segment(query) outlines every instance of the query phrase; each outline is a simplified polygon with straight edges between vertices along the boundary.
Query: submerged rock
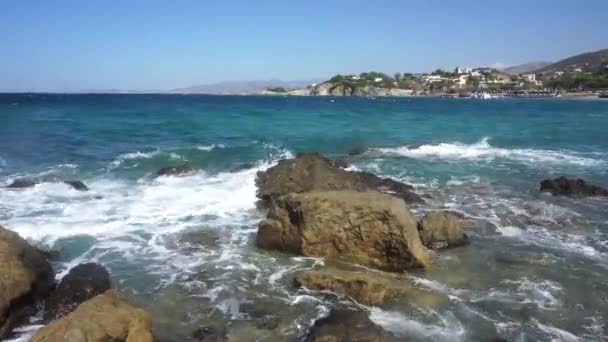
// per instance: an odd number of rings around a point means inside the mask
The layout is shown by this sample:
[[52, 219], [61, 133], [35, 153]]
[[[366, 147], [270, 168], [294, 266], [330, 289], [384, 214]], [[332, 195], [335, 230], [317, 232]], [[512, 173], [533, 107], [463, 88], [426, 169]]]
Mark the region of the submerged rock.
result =
[[367, 191], [378, 191], [392, 194], [405, 200], [410, 203], [423, 202], [422, 198], [413, 192], [413, 187], [388, 178], [381, 178], [371, 173], [365, 172], [349, 172], [338, 167], [330, 160], [316, 153], [299, 154], [296, 159], [283, 160], [268, 170], [258, 172], [256, 182], [258, 189], [257, 196], [262, 199], [269, 200], [290, 193], [299, 193], [313, 191], [344, 190]]
[[54, 273], [46, 258], [45, 254], [30, 245], [16, 233], [0, 226], [0, 339], [6, 337], [16, 325], [20, 324], [29, 316], [35, 312], [34, 305], [40, 300], [47, 296], [54, 284]]
[[53, 321], [38, 331], [31, 340], [35, 342], [68, 341], [103, 342], [109, 341], [122, 342], [150, 342], [154, 340], [150, 331], [151, 319], [148, 313], [141, 309], [136, 308], [127, 303], [115, 290], [109, 290], [79, 305], [76, 310], [61, 319]]
[[294, 277], [294, 285], [315, 291], [330, 291], [342, 296], [347, 296], [362, 304], [371, 305], [381, 305], [388, 301], [397, 300], [404, 300], [424, 306], [436, 307], [449, 301], [445, 295], [417, 288], [410, 279], [398, 275], [379, 272], [369, 272], [349, 271], [333, 269], [326, 269], [317, 271], [307, 271], [299, 273]]
[[397, 341], [396, 337], [378, 325], [371, 321], [366, 312], [344, 309], [332, 310], [328, 317], [317, 320], [305, 340], [307, 342], [344, 342], [348, 341], [373, 342], [389, 342]]
[[39, 181], [35, 179], [25, 178], [20, 178], [14, 180], [8, 185], [5, 187], [15, 189], [32, 187], [39, 183]]
[[211, 326], [201, 327], [196, 329], [192, 334], [192, 340], [199, 342], [223, 342], [227, 341], [227, 334], [225, 329]]
[[47, 300], [46, 306], [45, 319], [54, 320], [63, 317], [75, 310], [78, 305], [110, 289], [111, 285], [110, 276], [107, 270], [101, 265], [94, 263], [88, 263], [84, 264], [80, 264], [70, 270], [68, 274], [63, 278], [57, 287], [51, 294]]
[[587, 196], [608, 196], [608, 189], [603, 188], [598, 186], [589, 184], [581, 179], [569, 179], [563, 176], [558, 178], [543, 180], [540, 186], [540, 191], [544, 192], [548, 192], [555, 195], [578, 197]]
[[82, 191], [86, 191], [90, 189], [80, 180], [68, 180], [62, 181], [54, 177], [50, 177], [47, 179], [40, 179], [24, 178], [16, 179], [6, 187], [13, 189], [20, 189], [32, 187], [38, 184], [43, 183], [53, 183], [62, 182], [76, 190]]
[[389, 195], [371, 192], [341, 191], [329, 191], [325, 192], [293, 193], [278, 198], [272, 202], [267, 218], [260, 223], [256, 243], [261, 248], [280, 250], [307, 256], [322, 256], [334, 259], [357, 263], [388, 271], [402, 271], [407, 268], [422, 267], [430, 265], [431, 256], [420, 240], [415, 220], [403, 201]]
[[170, 166], [164, 167], [160, 169], [155, 173], [155, 177], [168, 176], [176, 176], [189, 174], [193, 172], [194, 172], [194, 170], [191, 166], [187, 165], [180, 165], [176, 166]]
[[63, 182], [73, 188], [73, 189], [81, 191], [88, 191], [89, 189], [82, 181], [78, 180], [67, 180]]
[[443, 212], [432, 212], [425, 215], [418, 224], [418, 228], [422, 242], [427, 248], [436, 249], [461, 246], [469, 243], [468, 237], [463, 230], [460, 221], [456, 215], [448, 212]]

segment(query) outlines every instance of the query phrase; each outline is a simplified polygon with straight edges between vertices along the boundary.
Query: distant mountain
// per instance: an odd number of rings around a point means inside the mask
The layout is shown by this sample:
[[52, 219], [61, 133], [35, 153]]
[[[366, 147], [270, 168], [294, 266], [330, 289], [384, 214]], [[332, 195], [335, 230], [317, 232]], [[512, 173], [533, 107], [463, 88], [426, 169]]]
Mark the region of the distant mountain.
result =
[[533, 62], [502, 68], [501, 71], [505, 72], [505, 73], [513, 75], [529, 73], [534, 71], [545, 67], [551, 64], [551, 62], [547, 62], [539, 61], [537, 62]]
[[276, 79], [272, 79], [270, 80], [236, 81], [227, 81], [210, 84], [200, 85], [170, 90], [169, 93], [186, 94], [203, 94], [226, 95], [246, 95], [259, 94], [270, 87], [282, 87], [287, 89], [298, 88], [303, 88], [309, 85], [322, 82], [320, 79], [306, 80], [284, 81]]
[[586, 53], [573, 56], [535, 70], [535, 73], [553, 73], [558, 71], [567, 72], [571, 72], [579, 68], [583, 71], [595, 71], [608, 65], [608, 49], [605, 49]]

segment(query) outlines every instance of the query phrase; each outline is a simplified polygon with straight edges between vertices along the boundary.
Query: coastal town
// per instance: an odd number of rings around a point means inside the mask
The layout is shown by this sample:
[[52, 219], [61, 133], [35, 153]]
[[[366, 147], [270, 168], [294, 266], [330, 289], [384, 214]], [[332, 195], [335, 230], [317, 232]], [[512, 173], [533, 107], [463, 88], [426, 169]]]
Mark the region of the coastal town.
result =
[[[545, 97], [568, 96], [590, 96], [605, 97], [608, 92], [608, 62], [605, 58], [608, 54], [608, 50], [598, 51], [568, 58], [559, 62], [547, 65], [535, 70], [521, 70], [513, 71], [488, 67], [471, 68], [458, 66], [450, 71], [439, 69], [429, 73], [420, 73], [398, 72], [391, 76], [381, 72], [364, 72], [359, 74], [335, 75], [327, 81], [317, 84], [312, 84], [302, 89], [287, 89], [283, 87], [270, 87], [262, 93], [266, 95], [336, 96], [416, 96], [433, 95], [437, 96], [486, 98], [501, 97]], [[597, 55], [601, 57], [594, 59], [589, 57]]]

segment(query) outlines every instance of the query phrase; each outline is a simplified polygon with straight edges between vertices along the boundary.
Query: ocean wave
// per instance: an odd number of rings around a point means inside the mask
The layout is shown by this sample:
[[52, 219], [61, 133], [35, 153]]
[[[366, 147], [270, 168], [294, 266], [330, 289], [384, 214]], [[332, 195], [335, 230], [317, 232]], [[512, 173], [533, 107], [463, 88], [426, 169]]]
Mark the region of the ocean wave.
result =
[[471, 144], [466, 144], [458, 142], [450, 142], [435, 144], [425, 144], [418, 146], [403, 146], [392, 148], [378, 148], [374, 150], [384, 154], [403, 156], [413, 158], [433, 158], [451, 160], [475, 160], [488, 161], [496, 159], [507, 159], [530, 164], [541, 163], [564, 164], [569, 164], [583, 166], [596, 166], [605, 164], [605, 160], [590, 158], [571, 151], [557, 150], [529, 149], [514, 149], [495, 147], [489, 144], [490, 137], [484, 137], [478, 142]]
[[543, 310], [556, 310], [561, 306], [561, 302], [558, 297], [562, 291], [562, 287], [556, 282], [548, 280], [542, 280], [536, 281], [523, 277], [522, 279], [514, 280], [504, 280], [500, 282], [500, 287], [492, 290], [484, 294], [479, 294], [471, 300], [472, 302], [487, 301], [499, 302], [505, 304], [515, 304], [519, 305], [526, 304], [532, 304]]
[[213, 144], [209, 145], [198, 145], [195, 147], [197, 150], [204, 151], [211, 151], [217, 148], [223, 148], [227, 147], [223, 144]]

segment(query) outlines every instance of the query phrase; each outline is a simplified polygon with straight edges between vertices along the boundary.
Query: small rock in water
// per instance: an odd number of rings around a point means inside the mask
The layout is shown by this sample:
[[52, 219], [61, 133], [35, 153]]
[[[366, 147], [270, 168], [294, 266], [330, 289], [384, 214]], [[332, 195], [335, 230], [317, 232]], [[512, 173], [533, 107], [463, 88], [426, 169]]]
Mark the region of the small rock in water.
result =
[[540, 191], [544, 192], [548, 192], [554, 195], [577, 197], [588, 196], [608, 196], [608, 189], [603, 188], [598, 186], [589, 184], [581, 179], [569, 179], [563, 176], [555, 179], [546, 179], [541, 182]]
[[68, 274], [63, 278], [57, 287], [51, 294], [47, 300], [46, 307], [45, 317], [50, 320], [54, 320], [65, 316], [75, 310], [78, 305], [110, 289], [111, 285], [110, 276], [107, 270], [101, 265], [94, 263], [87, 263], [85, 264], [80, 264], [70, 270]]
[[204, 326], [206, 327], [201, 327], [197, 329], [192, 333], [192, 337], [195, 341], [200, 342], [223, 342], [227, 340], [226, 333], [225, 329], [209, 326]]
[[194, 170], [191, 166], [187, 165], [181, 165], [177, 166], [170, 166], [164, 167], [157, 171], [155, 175], [156, 177], [165, 176], [172, 176], [183, 175], [188, 174], [193, 172]]
[[340, 342], [344, 341], [387, 342], [398, 341], [396, 337], [378, 325], [371, 321], [366, 312], [343, 309], [338, 309], [332, 311], [328, 317], [318, 320], [311, 329], [305, 340], [307, 342]]
[[348, 155], [351, 156], [356, 156], [365, 154], [367, 150], [367, 148], [363, 147], [356, 147], [358, 148], [354, 148], [349, 151], [348, 150]]
[[78, 180], [68, 180], [64, 181], [64, 183], [70, 186], [74, 189], [80, 191], [88, 191], [89, 189], [82, 181]]
[[459, 220], [457, 216], [448, 212], [433, 212], [426, 214], [418, 224], [418, 228], [423, 244], [429, 248], [437, 249], [460, 246], [468, 244], [469, 240], [462, 228]]
[[39, 181], [33, 179], [25, 178], [18, 178], [20, 179], [16, 179], [10, 183], [7, 187], [8, 188], [16, 188], [14, 189], [32, 187], [39, 183]]

